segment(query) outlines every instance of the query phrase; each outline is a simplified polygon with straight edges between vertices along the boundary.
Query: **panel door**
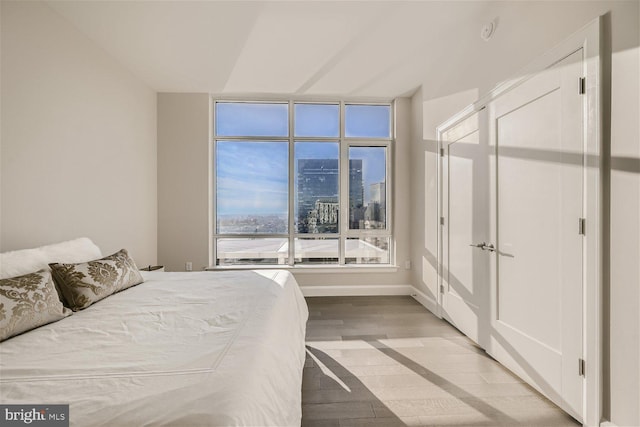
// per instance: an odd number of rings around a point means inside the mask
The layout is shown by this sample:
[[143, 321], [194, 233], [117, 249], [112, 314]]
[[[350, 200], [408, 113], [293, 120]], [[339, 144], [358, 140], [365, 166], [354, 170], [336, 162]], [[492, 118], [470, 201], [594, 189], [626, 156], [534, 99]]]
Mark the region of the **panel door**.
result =
[[487, 337], [488, 264], [490, 260], [489, 253], [480, 249], [477, 245], [488, 240], [489, 236], [488, 206], [487, 199], [488, 176], [486, 142], [482, 145], [479, 127], [479, 117], [481, 113], [476, 113], [443, 132], [441, 140], [444, 151], [442, 162], [443, 201], [442, 206], [443, 211], [442, 238], [443, 263], [440, 312], [443, 317], [480, 345], [484, 345]]
[[579, 227], [583, 212], [584, 194], [583, 99], [579, 92], [579, 79], [582, 74], [582, 51], [578, 51], [489, 104], [490, 141], [493, 151], [491, 172], [492, 239], [498, 251], [492, 253], [491, 296], [492, 337], [488, 351], [498, 360], [516, 372], [577, 419], [582, 421], [584, 384], [579, 372], [579, 361], [583, 353], [583, 239]]

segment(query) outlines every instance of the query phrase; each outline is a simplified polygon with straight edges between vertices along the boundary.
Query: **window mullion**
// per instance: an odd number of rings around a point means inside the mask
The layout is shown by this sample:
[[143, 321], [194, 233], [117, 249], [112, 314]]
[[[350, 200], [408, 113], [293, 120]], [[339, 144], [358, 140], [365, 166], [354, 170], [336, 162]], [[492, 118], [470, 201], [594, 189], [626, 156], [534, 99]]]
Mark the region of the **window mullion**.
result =
[[[209, 192], [210, 194], [210, 210], [211, 208], [210, 219], [211, 223], [209, 229], [210, 234], [209, 239], [209, 246], [210, 252], [209, 265], [215, 267], [217, 264], [217, 237], [214, 237], [218, 234], [217, 223], [217, 205], [216, 201], [217, 197], [217, 178], [216, 155], [216, 145], [217, 141], [214, 137], [210, 144], [209, 158], [210, 166], [210, 177], [211, 187]], [[214, 131], [215, 133], [215, 120], [213, 120]]]
[[349, 221], [349, 187], [348, 189], [349, 175], [348, 147], [345, 141], [345, 137], [344, 102], [340, 102], [340, 129], [339, 152], [340, 189], [339, 196], [340, 200], [339, 205], [340, 218], [339, 229], [339, 265], [345, 265], [345, 255], [346, 235], [349, 228], [348, 219]]
[[295, 181], [296, 177], [294, 176], [295, 166], [295, 160], [294, 125], [294, 110], [293, 101], [289, 101], [289, 199], [289, 204], [288, 208], [289, 216], [289, 242], [288, 265], [293, 266], [295, 262], [295, 232], [294, 228], [295, 224], [294, 210], [295, 202]]
[[[393, 231], [394, 205], [395, 201], [393, 183], [395, 183], [395, 168], [393, 164], [395, 157], [394, 153], [396, 144], [388, 144], [386, 152], [386, 178], [385, 189], [386, 193], [385, 197], [386, 201], [385, 211], [386, 219], [386, 230], [391, 240], [392, 238]], [[389, 262], [395, 262], [395, 245], [390, 241], [389, 254]], [[392, 129], [396, 129], [395, 128], [392, 121]], [[395, 137], [395, 130], [393, 132], [393, 137]]]

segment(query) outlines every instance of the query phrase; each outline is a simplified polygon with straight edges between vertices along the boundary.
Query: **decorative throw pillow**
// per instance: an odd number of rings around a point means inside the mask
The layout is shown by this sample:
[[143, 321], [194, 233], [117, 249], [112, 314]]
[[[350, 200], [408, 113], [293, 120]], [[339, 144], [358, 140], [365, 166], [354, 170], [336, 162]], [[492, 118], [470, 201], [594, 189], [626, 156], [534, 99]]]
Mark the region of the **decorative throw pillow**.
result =
[[54, 280], [63, 297], [66, 306], [75, 311], [81, 310], [102, 299], [112, 294], [143, 282], [143, 279], [135, 263], [128, 254], [126, 250], [122, 249], [115, 254], [96, 260], [83, 263], [71, 264], [54, 263], [50, 264]]
[[60, 301], [52, 280], [51, 272], [46, 269], [12, 278], [0, 279], [0, 341], [38, 327], [61, 319], [69, 315], [71, 311], [64, 307]]

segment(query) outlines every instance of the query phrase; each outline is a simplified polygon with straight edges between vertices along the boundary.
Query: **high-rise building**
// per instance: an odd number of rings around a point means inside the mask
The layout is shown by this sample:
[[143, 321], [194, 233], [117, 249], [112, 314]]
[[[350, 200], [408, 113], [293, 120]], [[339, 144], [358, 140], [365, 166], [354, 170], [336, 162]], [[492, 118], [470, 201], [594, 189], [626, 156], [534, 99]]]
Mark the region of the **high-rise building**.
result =
[[[314, 211], [317, 200], [333, 200], [338, 201], [339, 189], [339, 166], [338, 159], [299, 159], [297, 173], [297, 203], [298, 205], [297, 232], [318, 232], [315, 221], [317, 215]], [[336, 233], [337, 231], [337, 221], [334, 225]], [[326, 228], [331, 228], [329, 223]]]
[[384, 228], [386, 220], [386, 186], [385, 182], [371, 184], [369, 189], [370, 199], [367, 207], [366, 218], [371, 222], [370, 226], [373, 228]]
[[386, 186], [384, 182], [376, 183], [370, 185], [370, 203], [377, 203], [382, 206], [386, 206]]
[[[338, 159], [298, 159], [297, 172], [297, 201], [298, 205], [297, 220], [297, 232], [338, 232], [337, 214], [335, 223], [324, 223], [322, 227], [316, 224], [310, 230], [309, 223], [309, 217], [317, 218], [318, 212], [314, 212], [318, 201], [338, 203], [340, 182], [339, 175], [339, 164]], [[364, 201], [364, 188], [362, 178], [362, 159], [349, 160], [349, 184], [350, 206], [362, 206]]]
[[351, 159], [349, 162], [349, 190], [350, 206], [357, 207], [362, 207], [364, 204], [364, 191], [362, 167], [362, 159]]
[[350, 228], [360, 228], [359, 225], [362, 220], [364, 220], [364, 213], [365, 209], [364, 202], [364, 191], [362, 167], [362, 159], [350, 159], [349, 182], [349, 218]]

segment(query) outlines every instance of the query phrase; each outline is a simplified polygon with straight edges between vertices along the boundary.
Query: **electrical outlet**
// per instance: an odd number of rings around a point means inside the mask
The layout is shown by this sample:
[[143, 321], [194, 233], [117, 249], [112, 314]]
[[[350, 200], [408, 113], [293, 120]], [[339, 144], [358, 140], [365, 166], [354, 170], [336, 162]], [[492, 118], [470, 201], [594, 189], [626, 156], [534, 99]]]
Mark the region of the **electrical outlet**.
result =
[[192, 262], [186, 262], [185, 265], [185, 271], [192, 271]]
[[410, 270], [411, 268], [411, 262], [410, 260], [406, 260], [405, 263], [405, 268], [406, 270]]

